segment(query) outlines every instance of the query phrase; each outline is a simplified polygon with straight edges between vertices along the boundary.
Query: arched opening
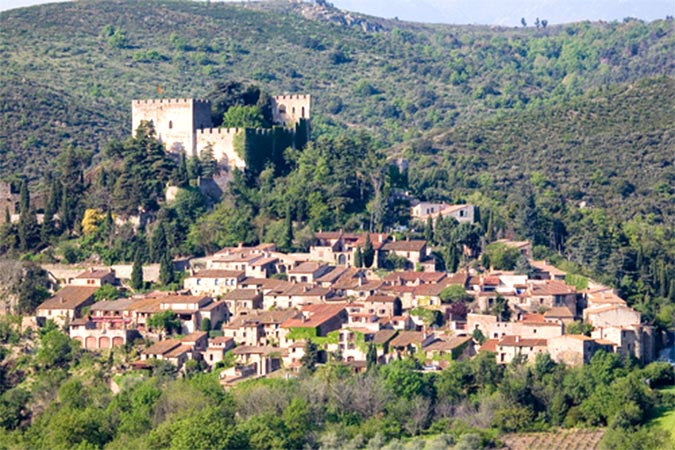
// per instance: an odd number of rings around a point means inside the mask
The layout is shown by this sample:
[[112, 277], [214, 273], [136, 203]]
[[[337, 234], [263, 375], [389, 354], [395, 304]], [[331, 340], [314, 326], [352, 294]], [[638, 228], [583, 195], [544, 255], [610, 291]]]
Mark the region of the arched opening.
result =
[[171, 120], [169, 122], [169, 129], [172, 129], [173, 128], [173, 124]]
[[99, 339], [99, 348], [102, 349], [106, 349], [111, 347], [111, 342], [110, 337], [104, 336]]
[[305, 118], [305, 107], [303, 107], [305, 106], [301, 107], [301, 118]]
[[338, 257], [338, 265], [345, 265], [346, 263], [346, 258], [344, 254], [340, 254]]

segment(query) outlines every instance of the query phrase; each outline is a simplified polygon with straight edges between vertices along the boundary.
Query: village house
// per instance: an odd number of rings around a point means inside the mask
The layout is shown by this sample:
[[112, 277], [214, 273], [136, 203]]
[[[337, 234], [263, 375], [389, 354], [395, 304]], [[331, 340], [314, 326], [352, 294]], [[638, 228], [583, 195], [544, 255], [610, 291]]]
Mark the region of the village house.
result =
[[[243, 345], [230, 350], [234, 354], [239, 365], [244, 366], [252, 367], [252, 375], [259, 376], [264, 376], [282, 368], [282, 358], [288, 352], [284, 349], [276, 347], [262, 346], [255, 346]], [[229, 371], [232, 372], [231, 368]]]
[[368, 235], [375, 253], [373, 263], [373, 268], [381, 267], [381, 251], [384, 244], [388, 239], [388, 235], [379, 233], [368, 234], [364, 233], [359, 234], [355, 233], [331, 232], [320, 232], [315, 234], [315, 239], [314, 244], [310, 246], [310, 259], [340, 266], [345, 266], [349, 267], [353, 265], [354, 254], [357, 248], [363, 249]]
[[589, 363], [594, 354], [600, 350], [608, 352], [613, 352], [613, 347], [611, 342], [598, 339], [594, 339], [583, 335], [563, 335], [548, 340], [547, 347], [552, 359], [559, 363], [563, 363], [569, 366], [578, 366]]
[[191, 275], [185, 278], [183, 285], [184, 289], [188, 290], [194, 295], [206, 295], [214, 297], [223, 295], [234, 289], [238, 288], [240, 283], [246, 278], [246, 271], [237, 271], [210, 269], [208, 270], [202, 270]]
[[434, 224], [439, 217], [455, 219], [458, 223], [473, 223], [475, 215], [475, 206], [466, 204], [464, 205], [451, 205], [444, 203], [420, 202], [411, 208], [411, 217], [422, 222], [426, 222], [430, 217]]
[[208, 345], [206, 349], [203, 353], [203, 359], [206, 363], [208, 365], [212, 367], [216, 365], [224, 359], [226, 352], [235, 347], [234, 339], [222, 336], [219, 336], [208, 340]]
[[447, 272], [434, 272], [402, 271], [395, 271], [387, 274], [382, 280], [384, 284], [392, 286], [418, 286], [422, 284], [436, 284], [447, 278]]
[[637, 311], [629, 307], [619, 304], [588, 308], [583, 311], [583, 315], [584, 321], [590, 324], [594, 327], [601, 327], [622, 326], [639, 325], [641, 322], [641, 314]]
[[193, 359], [201, 359], [201, 352], [206, 350], [207, 346], [207, 338], [205, 332], [196, 332], [188, 335], [180, 339], [166, 339], [155, 343], [141, 352], [141, 361], [146, 362], [150, 360], [162, 360], [170, 363], [180, 370], [187, 361]]
[[136, 329], [127, 328], [124, 325], [109, 321], [101, 322], [97, 322], [89, 318], [76, 318], [70, 321], [69, 330], [69, 338], [79, 341], [83, 349], [91, 350], [98, 350], [107, 349], [132, 343], [138, 339], [143, 338]]
[[380, 295], [371, 295], [360, 301], [363, 306], [363, 312], [374, 314], [381, 317], [388, 317], [401, 315], [402, 309], [401, 300], [398, 298], [393, 296], [378, 294]]
[[388, 356], [389, 361], [395, 358], [401, 358], [405, 356], [411, 356], [420, 353], [425, 345], [427, 345], [435, 339], [433, 334], [429, 334], [419, 331], [399, 331], [397, 335], [389, 342], [389, 347], [391, 351]]
[[503, 244], [509, 247], [518, 249], [521, 255], [526, 257], [528, 260], [532, 260], [532, 243], [529, 241], [514, 241], [507, 239], [500, 239], [495, 242]]
[[318, 279], [333, 269], [333, 267], [322, 263], [314, 262], [304, 262], [288, 271], [288, 278], [290, 282], [297, 283], [313, 283]]
[[94, 294], [100, 288], [93, 286], [70, 286], [65, 286], [36, 308], [35, 314], [38, 319], [47, 320], [53, 320], [57, 325], [62, 326], [74, 319], [82, 317], [82, 312], [84, 308], [94, 303]]
[[328, 299], [334, 295], [333, 289], [315, 286], [308, 283], [298, 283], [296, 284], [291, 284], [281, 289], [275, 290], [271, 290], [265, 293], [263, 297], [263, 308], [267, 310], [277, 308], [294, 308], [311, 304], [324, 303]]
[[546, 339], [534, 338], [523, 338], [519, 336], [504, 336], [496, 343], [497, 363], [502, 364], [509, 364], [516, 358], [522, 357], [529, 362], [534, 362], [537, 354], [541, 354], [548, 351]]
[[118, 284], [115, 272], [113, 269], [96, 269], [92, 268], [74, 277], [67, 280], [67, 285], [78, 286], [84, 286], [101, 287], [107, 284], [112, 285]]
[[434, 366], [439, 366], [441, 361], [447, 362], [468, 359], [472, 357], [476, 354], [473, 339], [467, 336], [461, 337], [452, 336], [448, 337], [437, 337], [425, 345], [422, 350], [426, 359], [425, 365]]
[[591, 336], [597, 340], [601, 340], [612, 344], [613, 351], [623, 356], [632, 356], [645, 364], [654, 361], [656, 345], [653, 327], [637, 324], [627, 325], [603, 326], [597, 327], [591, 332]]
[[407, 269], [415, 269], [417, 265], [428, 259], [427, 250], [427, 243], [423, 240], [408, 240], [404, 241], [394, 241], [385, 243], [382, 250], [387, 254], [392, 254], [407, 260]]
[[347, 322], [348, 318], [345, 304], [317, 304], [304, 306], [301, 311], [291, 318], [281, 324], [279, 328], [287, 330], [287, 334], [281, 339], [280, 343], [282, 347], [287, 346], [299, 339], [298, 336], [302, 338], [308, 338], [324, 336], [333, 331], [340, 329], [343, 324]]
[[530, 278], [536, 280], [553, 280], [564, 281], [566, 277], [566, 272], [560, 270], [545, 261], [528, 261], [532, 269], [532, 273]]
[[256, 289], [234, 289], [223, 296], [223, 300], [227, 306], [230, 313], [235, 316], [248, 314], [251, 310], [260, 309], [263, 307], [263, 297], [262, 292]]

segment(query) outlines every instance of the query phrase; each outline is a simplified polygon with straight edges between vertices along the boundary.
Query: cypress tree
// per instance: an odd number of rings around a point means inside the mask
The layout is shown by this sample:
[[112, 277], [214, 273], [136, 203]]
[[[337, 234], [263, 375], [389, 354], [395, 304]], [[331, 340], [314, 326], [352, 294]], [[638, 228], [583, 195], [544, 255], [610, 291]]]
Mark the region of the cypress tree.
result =
[[360, 247], [357, 247], [354, 256], [354, 267], [359, 268], [363, 267], [363, 256]]
[[136, 251], [134, 258], [131, 276], [131, 288], [137, 291], [143, 288], [144, 286], [141, 255], [140, 251]]
[[67, 186], [64, 185], [62, 190], [61, 203], [60, 214], [60, 218], [62, 225], [63, 229], [69, 233], [72, 229], [71, 215], [70, 204], [68, 193]]
[[363, 252], [363, 263], [364, 267], [369, 268], [373, 265], [375, 252], [371, 241], [370, 234], [367, 232]]
[[161, 284], [165, 286], [169, 285], [175, 281], [175, 275], [173, 266], [173, 262], [169, 251], [167, 250], [161, 258], [160, 263], [160, 271], [159, 276]]
[[168, 251], [167, 246], [167, 241], [163, 223], [160, 221], [152, 235], [150, 247], [150, 255], [152, 260], [156, 262], [161, 260], [161, 259]]
[[369, 371], [377, 365], [377, 352], [375, 347], [373, 343], [371, 342], [368, 346], [367, 354], [366, 355], [367, 371]]
[[432, 243], [433, 237], [433, 220], [431, 216], [430, 215], [427, 219], [424, 232], [424, 236], [426, 241], [430, 244]]
[[26, 180], [23, 180], [21, 184], [20, 191], [20, 205], [19, 214], [23, 215], [29, 212], [30, 208], [30, 197], [28, 189], [28, 184]]
[[291, 209], [289, 205], [286, 210], [285, 221], [285, 227], [283, 239], [281, 245], [283, 250], [289, 251], [292, 249], [293, 239], [294, 239], [293, 232], [293, 227]]
[[20, 191], [20, 218], [18, 228], [18, 233], [20, 249], [23, 251], [27, 251], [32, 248], [38, 238], [37, 234], [38, 230], [37, 225], [37, 221], [34, 212], [30, 206], [30, 199], [27, 182], [23, 180]]

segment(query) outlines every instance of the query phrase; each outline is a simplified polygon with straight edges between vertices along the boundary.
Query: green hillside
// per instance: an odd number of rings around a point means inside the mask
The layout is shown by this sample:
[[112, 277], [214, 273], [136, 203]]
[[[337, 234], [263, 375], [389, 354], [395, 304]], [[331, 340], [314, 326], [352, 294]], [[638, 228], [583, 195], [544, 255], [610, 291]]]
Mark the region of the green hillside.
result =
[[524, 187], [530, 186], [549, 202], [576, 206], [580, 204], [610, 210], [613, 217], [628, 221], [637, 214], [654, 216], [672, 223], [675, 211], [675, 81], [667, 76], [588, 92], [584, 95], [560, 104], [474, 122], [408, 145], [405, 154], [415, 161], [413, 186], [419, 196], [429, 198], [462, 198], [477, 190], [504, 203], [508, 195], [518, 196]]
[[3, 12], [0, 16], [0, 92], [3, 126], [0, 132], [0, 178], [19, 172], [38, 178], [53, 156], [68, 143], [94, 151], [110, 138], [129, 134], [131, 98], [156, 98], [161, 84], [163, 97], [205, 97], [217, 81], [234, 79], [256, 82], [272, 92], [308, 92], [315, 97], [314, 127], [317, 134], [354, 125], [367, 128], [391, 144], [433, 129], [443, 129], [507, 111], [535, 110], [573, 97], [595, 87], [673, 72], [672, 50], [675, 44], [672, 22], [581, 23], [537, 29], [426, 25], [349, 15], [324, 6], [283, 2], [232, 4], [174, 1], [88, 1], [37, 6]]

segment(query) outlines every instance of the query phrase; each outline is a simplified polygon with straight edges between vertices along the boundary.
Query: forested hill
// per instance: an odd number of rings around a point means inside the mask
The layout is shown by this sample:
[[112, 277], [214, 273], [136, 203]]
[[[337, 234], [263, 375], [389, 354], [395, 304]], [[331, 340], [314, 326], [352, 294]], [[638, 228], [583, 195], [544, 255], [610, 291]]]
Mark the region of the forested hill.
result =
[[402, 153], [415, 161], [412, 182], [417, 195], [423, 198], [444, 198], [454, 201], [479, 192], [506, 204], [508, 195], [514, 200], [533, 190], [547, 208], [557, 211], [566, 206], [598, 207], [610, 211], [614, 218], [626, 221], [638, 214], [673, 223], [675, 210], [675, 80], [667, 76], [590, 91], [586, 94], [554, 106], [474, 122], [434, 136], [404, 144]]
[[[316, 133], [325, 133], [356, 125], [370, 130], [392, 145], [435, 129], [446, 129], [507, 113], [533, 110], [567, 101], [599, 87], [673, 73], [672, 49], [675, 45], [672, 21], [607, 23], [582, 23], [543, 28], [503, 28], [427, 25], [364, 17], [313, 4], [292, 4], [288, 2], [234, 4], [176, 1], [126, 1], [65, 2], [7, 11], [0, 14], [0, 104], [3, 125], [0, 131], [0, 179], [20, 172], [37, 179], [56, 154], [68, 143], [94, 152], [109, 139], [130, 133], [130, 99], [157, 97], [160, 84], [165, 98], [207, 96], [217, 81], [230, 80], [254, 81], [271, 92], [311, 92], [315, 100], [313, 123]], [[653, 145], [645, 150], [663, 154], [666, 149]], [[611, 147], [607, 159], [617, 160]]]

